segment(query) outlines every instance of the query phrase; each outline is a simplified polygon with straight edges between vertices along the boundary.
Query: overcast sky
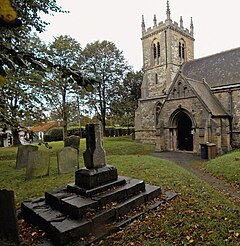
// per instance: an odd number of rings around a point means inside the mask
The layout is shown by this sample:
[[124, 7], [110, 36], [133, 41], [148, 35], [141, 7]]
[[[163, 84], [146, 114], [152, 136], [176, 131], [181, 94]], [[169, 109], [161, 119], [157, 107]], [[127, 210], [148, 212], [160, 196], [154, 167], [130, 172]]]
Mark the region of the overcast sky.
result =
[[[99, 40], [105, 40], [112, 41], [116, 45], [118, 49], [122, 50], [125, 57], [135, 70], [140, 70], [142, 66], [141, 19], [144, 14], [146, 28], [153, 26], [153, 17], [155, 13], [157, 17], [157, 22], [166, 20], [166, 0], [83, 0], [57, 0], [58, 5], [62, 6], [64, 10], [69, 10], [70, 14], [56, 14], [52, 17], [43, 17], [52, 24], [48, 25], [47, 32], [39, 36], [46, 42], [53, 41], [53, 37], [61, 35], [69, 35], [77, 40], [84, 49], [86, 44]], [[180, 16], [183, 16], [183, 24], [185, 28], [190, 28], [190, 18], [193, 17], [195, 44], [195, 58], [206, 56], [230, 49], [240, 47], [240, 13], [239, 15], [240, 4], [240, 0], [169, 0], [171, 15], [171, 19], [179, 23]]]

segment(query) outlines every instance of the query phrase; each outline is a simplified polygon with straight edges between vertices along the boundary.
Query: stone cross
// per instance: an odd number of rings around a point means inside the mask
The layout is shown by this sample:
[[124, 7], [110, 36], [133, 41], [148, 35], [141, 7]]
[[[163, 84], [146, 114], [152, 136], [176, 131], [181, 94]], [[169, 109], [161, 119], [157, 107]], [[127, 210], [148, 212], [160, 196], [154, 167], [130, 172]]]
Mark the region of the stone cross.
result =
[[86, 127], [86, 150], [83, 155], [84, 157], [84, 162], [87, 169], [94, 169], [106, 166], [106, 154], [104, 149], [103, 148], [103, 137], [102, 128], [100, 124], [87, 124]]

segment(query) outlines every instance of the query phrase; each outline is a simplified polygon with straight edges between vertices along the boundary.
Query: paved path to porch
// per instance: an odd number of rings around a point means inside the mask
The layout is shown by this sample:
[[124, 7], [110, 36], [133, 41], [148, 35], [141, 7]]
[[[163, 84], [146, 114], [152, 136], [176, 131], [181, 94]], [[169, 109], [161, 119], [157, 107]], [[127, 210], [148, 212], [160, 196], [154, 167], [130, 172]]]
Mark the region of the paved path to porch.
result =
[[230, 197], [233, 202], [239, 205], [240, 205], [240, 190], [234, 188], [229, 184], [228, 184], [221, 180], [216, 178], [205, 172], [201, 169], [201, 167], [200, 163], [202, 163], [206, 161], [199, 156], [195, 154], [188, 152], [153, 152], [152, 155], [160, 158], [169, 160], [174, 162], [191, 172], [214, 187], [216, 189], [220, 191], [229, 197]]

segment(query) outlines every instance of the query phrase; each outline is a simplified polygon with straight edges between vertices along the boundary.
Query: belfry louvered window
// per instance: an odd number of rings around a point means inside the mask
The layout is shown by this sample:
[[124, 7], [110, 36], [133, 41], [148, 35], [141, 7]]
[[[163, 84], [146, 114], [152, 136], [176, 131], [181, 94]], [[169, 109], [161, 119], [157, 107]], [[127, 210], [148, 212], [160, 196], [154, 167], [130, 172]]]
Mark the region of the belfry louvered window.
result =
[[179, 48], [178, 46], [179, 56], [180, 61], [182, 64], [185, 60], [185, 43], [183, 39], [182, 38], [179, 42]]

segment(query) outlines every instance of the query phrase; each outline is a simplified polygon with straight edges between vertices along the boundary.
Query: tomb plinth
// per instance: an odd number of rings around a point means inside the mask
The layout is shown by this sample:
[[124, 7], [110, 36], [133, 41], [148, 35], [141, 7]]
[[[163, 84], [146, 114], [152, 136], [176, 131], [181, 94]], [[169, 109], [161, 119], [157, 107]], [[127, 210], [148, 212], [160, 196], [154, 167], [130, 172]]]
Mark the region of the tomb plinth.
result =
[[[84, 161], [85, 167], [80, 169], [75, 172], [75, 183], [68, 184], [66, 187], [60, 187], [50, 191], [45, 192], [45, 196], [32, 201], [22, 203], [21, 210], [23, 218], [28, 222], [38, 226], [43, 229], [55, 245], [69, 245], [69, 243], [78, 241], [81, 238], [86, 238], [84, 245], [90, 245], [102, 237], [107, 235], [111, 232], [115, 231], [135, 218], [142, 215], [144, 211], [164, 203], [161, 196], [161, 188], [157, 186], [149, 185], [142, 180], [122, 176], [118, 176], [117, 169], [113, 166], [107, 165], [105, 151], [103, 147], [102, 129], [100, 124], [89, 124], [86, 128], [86, 150], [84, 153]], [[155, 200], [148, 204], [149, 200]], [[147, 207], [143, 206], [144, 203]]]
[[84, 159], [85, 168], [82, 168], [76, 171], [75, 176], [75, 185], [83, 189], [81, 190], [87, 189], [91, 189], [111, 183], [117, 181], [118, 177], [117, 170], [114, 166], [106, 165], [106, 154], [102, 144], [103, 139], [102, 128], [100, 124], [88, 124], [86, 127], [86, 151], [83, 153]]
[[115, 167], [108, 165], [95, 169], [91, 169], [83, 168], [75, 172], [75, 184], [80, 187], [87, 189], [91, 189], [95, 188], [99, 186], [105, 185], [112, 182], [117, 180], [118, 178], [117, 170]]

